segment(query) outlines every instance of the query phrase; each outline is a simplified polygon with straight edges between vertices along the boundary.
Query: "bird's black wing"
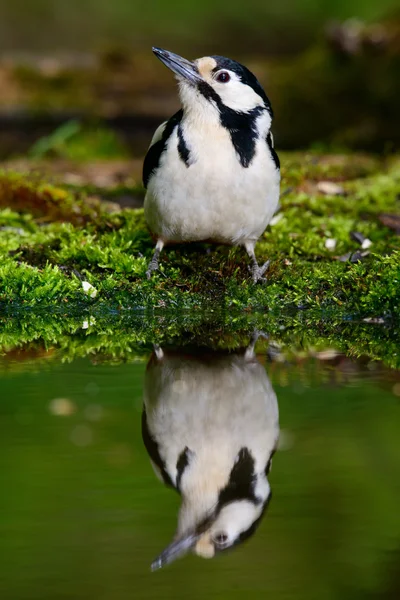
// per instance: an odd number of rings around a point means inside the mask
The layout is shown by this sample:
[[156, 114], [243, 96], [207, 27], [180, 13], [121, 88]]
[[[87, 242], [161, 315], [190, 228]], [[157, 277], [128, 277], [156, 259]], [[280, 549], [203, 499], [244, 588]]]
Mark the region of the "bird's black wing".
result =
[[273, 136], [272, 135], [271, 131], [269, 131], [266, 139], [271, 155], [277, 169], [281, 168], [280, 167], [280, 161], [278, 156], [274, 148]]
[[166, 466], [160, 454], [158, 445], [156, 441], [152, 436], [149, 430], [147, 421], [147, 417], [145, 409], [143, 409], [142, 416], [142, 438], [147, 451], [149, 456], [151, 460], [156, 466], [159, 470], [161, 476], [165, 484], [170, 487], [175, 487], [169, 474], [166, 469]]
[[145, 157], [143, 165], [143, 172], [142, 177], [144, 186], [146, 189], [151, 176], [158, 168], [161, 156], [166, 146], [167, 141], [176, 127], [178, 126], [182, 118], [183, 113], [182, 108], [166, 122], [164, 127], [160, 125], [161, 138], [157, 134], [157, 130], [152, 142]]

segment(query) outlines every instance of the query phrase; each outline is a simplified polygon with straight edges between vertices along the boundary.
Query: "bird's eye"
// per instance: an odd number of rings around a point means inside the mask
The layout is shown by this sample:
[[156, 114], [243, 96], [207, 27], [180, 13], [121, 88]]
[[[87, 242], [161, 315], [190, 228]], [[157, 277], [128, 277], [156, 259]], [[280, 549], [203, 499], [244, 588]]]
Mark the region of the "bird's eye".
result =
[[226, 83], [230, 81], [230, 77], [229, 73], [225, 71], [222, 71], [217, 75], [216, 80], [222, 83]]
[[214, 536], [214, 541], [217, 545], [221, 546], [225, 544], [227, 542], [228, 538], [228, 536], [224, 533], [219, 533]]

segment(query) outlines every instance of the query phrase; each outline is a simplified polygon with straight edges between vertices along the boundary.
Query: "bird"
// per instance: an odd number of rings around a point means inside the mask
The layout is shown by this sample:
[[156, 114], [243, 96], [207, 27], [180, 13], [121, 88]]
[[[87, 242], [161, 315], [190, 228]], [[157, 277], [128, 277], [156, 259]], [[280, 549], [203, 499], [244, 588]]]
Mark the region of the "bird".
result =
[[251, 272], [254, 283], [263, 280], [270, 263], [258, 264], [255, 253], [255, 244], [266, 228], [278, 208], [280, 188], [280, 161], [275, 150], [271, 126], [273, 115], [271, 104], [263, 88], [252, 72], [234, 60], [217, 55], [200, 58], [192, 62], [164, 49], [153, 47], [153, 53], [175, 74], [178, 81], [181, 109], [158, 127], [152, 139], [143, 164], [143, 182], [146, 192], [144, 203], [145, 220], [156, 243], [155, 250], [146, 272], [148, 279], [159, 266], [159, 256], [165, 245], [195, 242], [204, 242], [232, 246], [244, 246], [251, 261]]
[[144, 386], [144, 400], [142, 416], [142, 438], [157, 477], [166, 485], [176, 490], [182, 496], [177, 529], [174, 539], [152, 563], [152, 571], [161, 568], [189, 552], [205, 558], [210, 558], [245, 541], [255, 532], [265, 513], [272, 495], [268, 475], [279, 438], [279, 415], [277, 398], [264, 368], [256, 358], [253, 338], [247, 349], [235, 352], [217, 352], [202, 348], [155, 348], [147, 367]]

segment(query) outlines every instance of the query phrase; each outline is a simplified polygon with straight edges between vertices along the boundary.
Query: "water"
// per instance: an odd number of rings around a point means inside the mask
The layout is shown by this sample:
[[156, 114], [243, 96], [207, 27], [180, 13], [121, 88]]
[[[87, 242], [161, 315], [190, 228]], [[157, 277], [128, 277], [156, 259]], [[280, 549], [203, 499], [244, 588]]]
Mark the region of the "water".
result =
[[[204, 350], [164, 348], [165, 354], [125, 363], [102, 362], [97, 355], [64, 363], [62, 353], [11, 354], [1, 363], [0, 442], [0, 597], [7, 600], [173, 598], [273, 598], [278, 600], [391, 599], [400, 598], [400, 441], [400, 374], [368, 360], [353, 361], [335, 352], [307, 353], [285, 362], [279, 355], [233, 353], [216, 355]], [[197, 445], [204, 437], [203, 452], [220, 465], [231, 434], [246, 445], [257, 443], [261, 417], [245, 420], [251, 409], [265, 401], [267, 454], [271, 449], [278, 425], [273, 412], [279, 407], [280, 440], [268, 478], [273, 496], [254, 534], [245, 542], [208, 560], [189, 554], [152, 573], [149, 565], [174, 538], [181, 497], [155, 477], [142, 437], [141, 428], [145, 378], [148, 402], [181, 405], [172, 415], [184, 414]], [[199, 408], [205, 397], [216, 406], [212, 419], [205, 428]], [[241, 395], [243, 402], [242, 428], [236, 427]], [[235, 408], [225, 413], [230, 427], [224, 427], [223, 411], [230, 401]], [[227, 528], [240, 528], [238, 515]], [[176, 421], [167, 425], [176, 437]], [[187, 442], [182, 433], [182, 451]]]

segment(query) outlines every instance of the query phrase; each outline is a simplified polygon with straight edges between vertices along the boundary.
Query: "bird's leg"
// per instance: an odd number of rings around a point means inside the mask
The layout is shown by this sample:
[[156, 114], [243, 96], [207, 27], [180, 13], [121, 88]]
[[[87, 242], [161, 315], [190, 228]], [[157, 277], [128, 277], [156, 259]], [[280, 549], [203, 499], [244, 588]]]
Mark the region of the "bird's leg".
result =
[[154, 345], [153, 349], [157, 359], [160, 360], [162, 360], [164, 356], [164, 353], [162, 349], [158, 344], [154, 344]]
[[256, 343], [260, 337], [262, 337], [267, 340], [269, 336], [263, 332], [258, 330], [255, 330], [252, 335], [250, 342], [245, 352], [245, 358], [246, 360], [250, 360], [254, 358], [255, 352], [255, 347]]
[[164, 246], [164, 242], [162, 240], [158, 240], [155, 249], [153, 256], [150, 262], [149, 261], [148, 267], [146, 273], [147, 279], [150, 279], [151, 275], [153, 271], [158, 270], [159, 266], [159, 256]]
[[254, 249], [255, 243], [254, 241], [245, 242], [245, 247], [248, 254], [252, 262], [251, 270], [252, 276], [254, 283], [257, 283], [259, 281], [264, 281], [267, 279], [263, 275], [268, 268], [270, 264], [270, 260], [268, 260], [261, 266], [259, 266], [256, 258]]

